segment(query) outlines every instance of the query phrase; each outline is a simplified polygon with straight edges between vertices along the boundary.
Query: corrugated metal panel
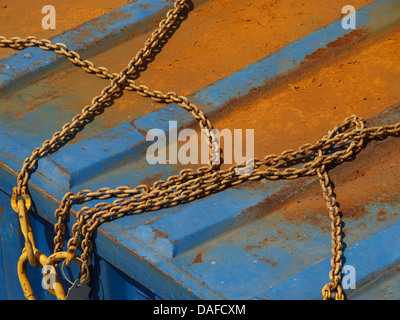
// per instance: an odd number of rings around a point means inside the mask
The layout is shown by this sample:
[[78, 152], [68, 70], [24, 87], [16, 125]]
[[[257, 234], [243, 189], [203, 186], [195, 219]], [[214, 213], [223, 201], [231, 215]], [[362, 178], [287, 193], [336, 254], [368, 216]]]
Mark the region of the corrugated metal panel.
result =
[[[129, 216], [103, 224], [96, 233], [92, 298], [140, 299], [320, 299], [322, 285], [327, 284], [330, 267], [330, 226], [316, 177], [294, 181], [266, 181], [250, 182], [187, 204], [134, 216]], [[1, 298], [24, 298], [16, 278], [16, 266], [23, 243], [17, 218], [9, 204], [12, 188], [23, 160], [38, 146], [76, 113], [75, 105], [91, 98], [105, 83], [74, 69], [60, 58], [32, 47], [1, 60], [0, 68], [2, 95], [0, 132], [1, 168], [0, 200], [1, 258], [3, 263], [0, 267]], [[117, 100], [113, 106], [86, 127], [75, 139], [55, 153], [41, 160], [31, 179], [31, 193], [35, 204], [31, 215], [37, 245], [47, 255], [52, 249], [54, 212], [65, 192], [123, 185], [134, 186], [166, 178], [182, 170], [182, 165], [148, 165], [145, 155], [147, 145], [145, 133], [154, 128], [169, 130], [169, 121], [177, 121], [180, 128], [192, 126], [192, 117], [173, 103], [157, 109], [136, 104], [131, 112], [117, 107]], [[348, 298], [398, 298], [399, 224], [398, 169], [398, 138], [389, 138], [384, 141], [374, 141], [354, 160], [332, 170], [344, 216], [346, 238], [345, 263], [354, 266], [357, 273], [357, 290], [346, 290]], [[357, 55], [358, 48], [370, 48], [398, 33], [399, 1], [372, 1], [357, 11], [357, 30], [343, 30], [340, 19], [324, 26], [235, 71], [189, 95], [189, 99], [195, 103], [216, 122], [228, 126], [229, 114], [233, 114], [245, 103], [265, 98], [271, 90], [310, 71], [317, 73], [315, 65], [329, 63], [340, 66], [348, 63], [346, 53]], [[120, 47], [144, 33], [171, 7], [173, 1], [153, 1], [149, 7], [143, 0], [126, 5], [57, 37], [53, 42], [63, 42], [83, 55], [92, 56], [101, 61], [109, 59], [113, 49], [103, 57], [100, 52]], [[378, 102], [376, 114], [367, 120], [368, 126], [399, 122], [400, 96], [395, 94]], [[38, 298], [50, 298], [40, 287], [41, 272], [32, 268], [28, 271]], [[300, 126], [294, 119], [275, 124], [280, 128]], [[306, 119], [328, 117], [322, 113], [312, 114], [305, 110]], [[325, 119], [326, 128], [320, 128], [324, 134], [336, 119]], [[265, 115], [254, 110], [252, 117], [261, 122]], [[382, 86], [381, 96], [387, 96], [391, 88]], [[320, 137], [317, 129], [310, 134], [314, 140]], [[70, 230], [74, 222], [72, 217], [67, 224]], [[210, 4], [206, 3], [197, 4], [203, 9]], [[266, 124], [264, 136], [272, 127]], [[385, 102], [393, 105], [385, 110]]]

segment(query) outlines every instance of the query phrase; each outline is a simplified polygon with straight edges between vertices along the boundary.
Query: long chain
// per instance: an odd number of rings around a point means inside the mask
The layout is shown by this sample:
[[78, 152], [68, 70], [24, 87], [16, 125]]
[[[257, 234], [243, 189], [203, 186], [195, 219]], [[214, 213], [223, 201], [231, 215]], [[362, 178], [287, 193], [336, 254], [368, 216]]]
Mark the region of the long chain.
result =
[[[219, 146], [213, 134], [212, 125], [203, 112], [185, 96], [180, 96], [173, 92], [164, 93], [157, 90], [151, 90], [146, 86], [137, 84], [131, 78], [145, 62], [168, 31], [174, 24], [183, 10], [188, 6], [186, 0], [178, 0], [146, 42], [144, 46], [120, 73], [111, 73], [104, 67], [96, 67], [90, 60], [83, 60], [77, 52], [70, 50], [62, 43], [53, 44], [47, 39], [39, 40], [32, 36], [23, 39], [16, 37], [10, 39], [0, 36], [0, 47], [8, 47], [19, 50], [29, 47], [38, 47], [43, 50], [52, 51], [62, 55], [87, 72], [101, 78], [110, 80], [110, 84], [75, 116], [49, 139], [44, 141], [41, 147], [33, 150], [31, 155], [25, 159], [17, 178], [16, 197], [21, 196], [28, 185], [29, 177], [36, 167], [38, 160], [66, 143], [71, 136], [83, 129], [86, 123], [102, 112], [109, 102], [118, 93], [124, 90], [129, 90], [163, 104], [175, 103], [192, 114], [198, 122], [201, 129], [208, 133], [209, 149], [209, 165], [199, 168], [195, 172], [191, 169], [184, 169], [177, 175], [170, 176], [166, 181], [158, 180], [152, 186], [140, 185], [133, 188], [122, 186], [115, 189], [103, 188], [96, 191], [83, 190], [75, 194], [71, 192], [66, 193], [55, 213], [55, 223], [54, 253], [60, 253], [64, 246], [65, 222], [72, 205], [84, 203], [94, 199], [102, 200], [118, 198], [111, 203], [101, 202], [91, 208], [84, 206], [76, 214], [76, 222], [72, 228], [72, 235], [67, 244], [69, 254], [74, 255], [80, 245], [82, 251], [81, 259], [87, 266], [91, 264], [91, 253], [93, 249], [92, 237], [99, 225], [105, 221], [122, 217], [128, 214], [137, 214], [177, 205], [195, 200], [244, 182], [265, 179], [273, 180], [284, 179], [288, 180], [317, 175], [320, 182], [332, 222], [332, 270], [329, 275], [331, 280], [322, 290], [323, 299], [343, 299], [340, 283], [341, 261], [342, 253], [341, 220], [340, 215], [327, 170], [342, 163], [362, 150], [367, 140], [400, 135], [400, 122], [393, 125], [366, 128], [363, 119], [353, 115], [347, 118], [314, 144], [305, 144], [296, 150], [287, 150], [278, 155], [268, 155], [262, 159], [253, 159], [250, 163], [254, 168], [250, 174], [237, 175], [235, 170], [243, 166], [232, 166], [227, 169], [221, 169], [219, 165], [213, 165], [218, 154]], [[87, 269], [82, 264], [81, 279], [87, 276]]]

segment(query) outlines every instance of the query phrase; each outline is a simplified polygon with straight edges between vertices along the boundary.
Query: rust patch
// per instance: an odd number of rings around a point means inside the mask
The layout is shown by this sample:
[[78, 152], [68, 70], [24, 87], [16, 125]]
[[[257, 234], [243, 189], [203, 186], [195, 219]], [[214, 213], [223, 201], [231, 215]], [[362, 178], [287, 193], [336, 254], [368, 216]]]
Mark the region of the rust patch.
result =
[[71, 175], [69, 171], [54, 161], [53, 160], [49, 160], [54, 163], [54, 164], [58, 169], [64, 173], [69, 176]]
[[248, 245], [244, 248], [248, 251], [250, 251], [256, 248], [261, 248], [259, 246], [253, 245]]
[[[116, 0], [112, 1], [106, 0], [88, 0], [84, 1], [72, 0], [67, 2], [60, 0], [54, 0], [50, 3], [57, 9], [57, 17], [62, 17], [57, 19], [57, 29], [43, 29], [40, 23], [35, 23], [31, 18], [37, 14], [38, 6], [40, 6], [40, 2], [30, 1], [9, 1], [9, 5], [1, 7], [8, 9], [0, 11], [0, 22], [2, 34], [7, 37], [11, 37], [17, 35], [23, 37], [31, 34], [36, 36], [38, 39], [49, 38], [53, 37], [65, 32], [70, 29], [88, 21], [96, 18], [106, 13], [130, 2], [129, 0]], [[16, 23], [6, 23], [9, 16], [20, 16], [26, 17], [26, 19], [21, 19]], [[15, 50], [8, 48], [0, 50], [0, 57], [5, 57], [14, 53]]]
[[198, 252], [198, 253], [192, 263], [188, 265], [190, 266], [197, 263], [201, 263], [202, 261], [202, 252]]
[[[372, 141], [365, 150], [357, 155], [357, 159], [352, 162], [345, 163], [329, 171], [335, 186], [334, 191], [336, 195], [344, 221], [360, 221], [358, 227], [365, 230], [371, 227], [371, 223], [366, 224], [365, 222], [374, 220], [380, 222], [390, 221], [398, 216], [395, 210], [388, 210], [379, 206], [389, 204], [397, 204], [400, 198], [396, 190], [399, 190], [398, 167], [400, 166], [399, 151], [400, 142], [398, 138], [389, 138], [385, 141]], [[324, 229], [329, 227], [329, 220], [325, 204], [318, 182], [314, 179], [315, 183], [311, 185], [307, 193], [300, 199], [295, 199], [283, 206], [282, 216], [285, 220], [297, 224], [308, 223]], [[369, 209], [369, 205], [378, 206], [377, 211]], [[350, 226], [345, 226], [347, 231]]]
[[320, 48], [318, 49], [309, 55], [307, 55], [305, 56], [305, 60], [309, 61], [320, 60], [321, 60], [329, 55], [328, 50], [324, 48]]
[[254, 253], [253, 255], [254, 257], [259, 259], [259, 260], [267, 263], [273, 267], [277, 266], [278, 265], [277, 261], [265, 258], [266, 257], [261, 257]]
[[277, 241], [277, 238], [275, 237], [266, 237], [257, 245], [248, 245], [244, 248], [248, 251], [251, 251], [255, 249], [262, 249], [262, 248], [267, 246], [269, 242]]
[[68, 184], [71, 185], [71, 181], [70, 176], [71, 178], [71, 173], [65, 168], [60, 165], [54, 161], [50, 159], [51, 162], [63, 173], [67, 176]]
[[384, 208], [380, 209], [377, 213], [377, 221], [384, 221], [387, 214], [387, 211]]
[[130, 121], [129, 124], [139, 132], [145, 137], [147, 136], [147, 132], [135, 126], [137, 125], [134, 124], [134, 120]]
[[158, 230], [153, 230], [154, 234], [155, 232], [156, 238], [158, 237], [168, 239], [168, 235]]
[[259, 257], [260, 260], [265, 262], [269, 264], [274, 267], [278, 265], [278, 263], [276, 261], [268, 259], [263, 257]]
[[149, 8], [150, 4], [143, 4], [139, 6], [141, 8], [145, 10], [147, 10]]
[[[246, 209], [246, 213], [243, 218], [239, 218], [240, 223], [244, 222], [245, 223], [262, 218], [278, 210], [286, 205], [290, 201], [304, 197], [308, 192], [311, 184], [316, 183], [311, 179], [300, 179], [296, 181], [293, 181], [290, 185], [282, 187], [281, 189], [271, 195], [270, 195], [258, 203]], [[260, 188], [264, 182], [253, 181], [245, 184], [245, 188], [249, 190], [256, 189]], [[242, 219], [246, 221], [242, 221]]]
[[[23, 106], [22, 110], [16, 112], [13, 116], [14, 119], [22, 119], [30, 113], [35, 112], [43, 105], [51, 101], [53, 101], [59, 98], [59, 93], [53, 90], [48, 90], [50, 91], [44, 92], [41, 94], [40, 98], [33, 100], [25, 106], [25, 104], [23, 104]], [[24, 72], [18, 74], [18, 78], [22, 77], [30, 73], [30, 69], [28, 69]]]
[[305, 55], [305, 60], [309, 62], [317, 60], [321, 60], [326, 57], [330, 55], [333, 51], [346, 46], [353, 43], [356, 43], [366, 38], [370, 33], [362, 29], [358, 29], [353, 31], [352, 32], [341, 37], [334, 41], [327, 44], [325, 48], [320, 48], [309, 55]]
[[345, 35], [332, 42], [327, 44], [327, 48], [332, 49], [344, 46], [350, 43], [362, 40], [367, 37], [370, 33], [362, 29], [357, 29], [348, 34]]
[[343, 216], [344, 220], [345, 218], [358, 219], [365, 216], [369, 214], [369, 212], [362, 206], [355, 206], [353, 207], [349, 207], [342, 211]]
[[162, 175], [162, 173], [159, 173], [154, 175], [144, 178], [146, 179], [141, 180], [141, 184], [146, 184], [144, 185], [150, 186], [155, 182], [159, 180], [160, 180], [160, 179]]

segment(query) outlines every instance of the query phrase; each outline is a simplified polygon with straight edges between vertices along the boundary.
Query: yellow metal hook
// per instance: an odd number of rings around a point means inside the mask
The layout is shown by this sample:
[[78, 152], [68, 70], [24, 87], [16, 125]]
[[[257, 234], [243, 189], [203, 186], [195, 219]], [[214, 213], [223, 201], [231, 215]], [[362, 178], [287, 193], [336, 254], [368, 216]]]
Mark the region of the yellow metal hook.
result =
[[33, 266], [37, 266], [38, 262], [35, 257], [36, 248], [32, 229], [29, 217], [28, 212], [31, 207], [31, 199], [27, 192], [25, 186], [21, 190], [21, 195], [24, 200], [18, 199], [17, 188], [13, 187], [13, 193], [11, 199], [11, 206], [14, 211], [18, 213], [19, 220], [22, 233], [25, 239], [25, 247], [29, 263]]

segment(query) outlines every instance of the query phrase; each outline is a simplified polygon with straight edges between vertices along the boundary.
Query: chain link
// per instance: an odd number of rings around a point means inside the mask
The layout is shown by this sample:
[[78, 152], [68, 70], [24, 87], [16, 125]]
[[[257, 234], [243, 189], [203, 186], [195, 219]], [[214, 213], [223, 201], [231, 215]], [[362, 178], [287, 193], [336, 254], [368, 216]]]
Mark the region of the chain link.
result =
[[[20, 196], [22, 191], [27, 187], [30, 175], [34, 170], [39, 159], [47, 155], [67, 142], [70, 137], [84, 128], [86, 123], [102, 112], [110, 99], [117, 93], [128, 90], [163, 104], [175, 103], [188, 112], [197, 120], [201, 129], [208, 133], [209, 149], [209, 165], [196, 169], [184, 169], [177, 175], [170, 176], [166, 181], [158, 180], [152, 186], [140, 185], [133, 188], [122, 186], [115, 189], [103, 188], [96, 191], [83, 190], [75, 194], [71, 192], [66, 193], [55, 212], [54, 241], [54, 253], [61, 252], [65, 244], [63, 237], [66, 232], [65, 220], [73, 204], [82, 204], [94, 199], [101, 200], [116, 198], [112, 203], [102, 202], [92, 207], [83, 206], [76, 214], [76, 221], [72, 228], [72, 234], [66, 246], [71, 258], [79, 247], [82, 251], [81, 258], [85, 265], [90, 266], [93, 247], [92, 237], [98, 227], [105, 221], [122, 217], [128, 214], [138, 214], [148, 211], [153, 211], [195, 200], [245, 182], [266, 179], [272, 180], [285, 179], [289, 180], [318, 175], [331, 220], [332, 252], [330, 279], [331, 283], [325, 286], [322, 292], [323, 299], [330, 299], [334, 291], [337, 299], [343, 298], [340, 279], [342, 251], [341, 218], [327, 170], [348, 160], [363, 149], [367, 140], [380, 139], [389, 136], [397, 136], [400, 132], [400, 122], [393, 125], [366, 128], [364, 120], [354, 115], [347, 118], [316, 143], [302, 145], [298, 150], [287, 150], [278, 155], [268, 155], [262, 159], [256, 158], [246, 164], [254, 166], [252, 173], [238, 176], [234, 170], [243, 166], [233, 166], [223, 170], [219, 165], [214, 165], [218, 156], [219, 145], [213, 133], [213, 126], [202, 111], [185, 96], [180, 96], [173, 92], [164, 93], [136, 83], [132, 78], [175, 22], [183, 10], [188, 7], [187, 0], [178, 0], [146, 42], [144, 46], [120, 73], [110, 73], [106, 67], [97, 67], [90, 60], [83, 60], [77, 52], [70, 50], [62, 43], [53, 44], [50, 40], [45, 39], [39, 40], [32, 36], [23, 39], [16, 37], [10, 39], [0, 36], [0, 47], [7, 47], [19, 50], [30, 47], [35, 47], [60, 54], [85, 71], [100, 78], [110, 80], [110, 84], [76, 115], [40, 147], [33, 150], [31, 155], [25, 159], [17, 178], [16, 196]], [[86, 268], [82, 266], [81, 279], [87, 278]]]

